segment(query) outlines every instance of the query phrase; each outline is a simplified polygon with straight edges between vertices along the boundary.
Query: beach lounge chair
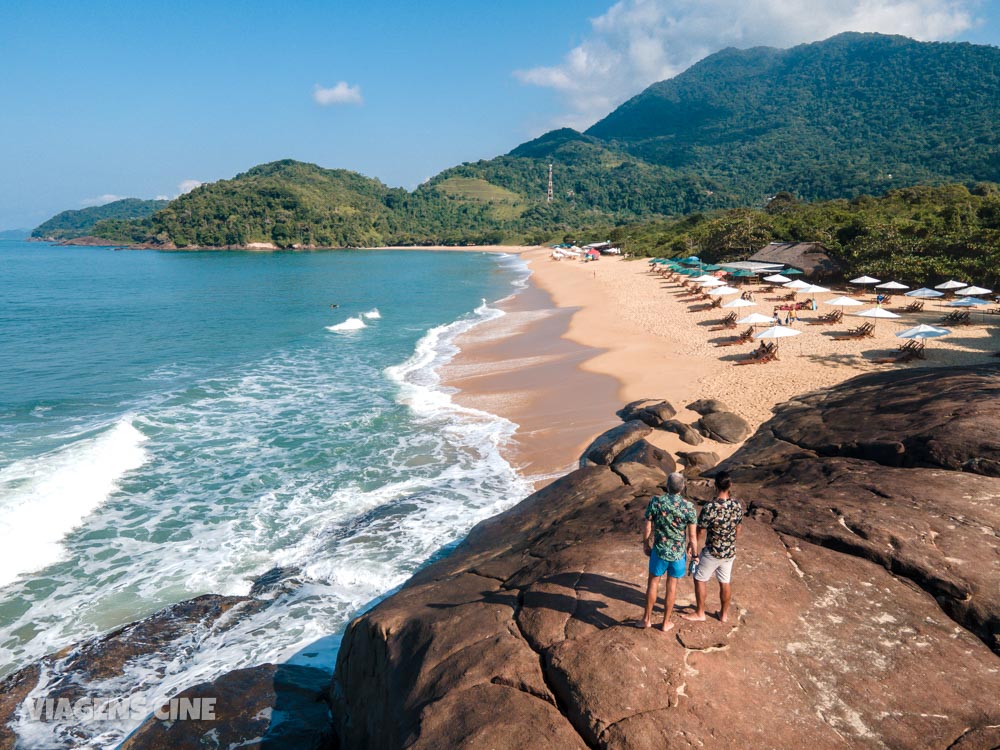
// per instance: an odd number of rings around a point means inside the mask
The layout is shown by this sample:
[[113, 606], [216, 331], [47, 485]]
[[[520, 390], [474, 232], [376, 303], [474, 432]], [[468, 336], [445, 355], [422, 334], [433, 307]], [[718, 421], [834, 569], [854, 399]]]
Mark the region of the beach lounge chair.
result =
[[836, 340], [844, 340], [870, 337], [874, 335], [874, 323], [867, 323], [849, 330], [835, 333], [832, 337]]
[[754, 329], [752, 325], [736, 337], [716, 344], [717, 347], [733, 346], [740, 345], [751, 342], [753, 339]]
[[880, 358], [873, 360], [875, 363], [886, 364], [891, 364], [904, 363], [918, 359], [924, 359], [924, 341], [911, 340], [899, 347], [899, 353], [890, 357]]
[[776, 344], [770, 342], [766, 343], [762, 343], [759, 347], [742, 359], [734, 363], [737, 365], [760, 364], [764, 364], [778, 359]]
[[911, 303], [905, 307], [899, 308], [899, 312], [906, 313], [913, 313], [922, 311], [924, 306], [924, 302], [919, 300]]
[[737, 325], [737, 317], [735, 312], [732, 312], [719, 322], [719, 325], [710, 328], [709, 331], [716, 331], [735, 328]]
[[822, 315], [813, 320], [807, 321], [807, 325], [833, 325], [841, 322], [843, 318], [843, 310], [835, 310], [837, 311]]
[[967, 311], [955, 311], [945, 316], [940, 322], [943, 323], [953, 325], [967, 325], [971, 324], [971, 319], [970, 312], [966, 310]]

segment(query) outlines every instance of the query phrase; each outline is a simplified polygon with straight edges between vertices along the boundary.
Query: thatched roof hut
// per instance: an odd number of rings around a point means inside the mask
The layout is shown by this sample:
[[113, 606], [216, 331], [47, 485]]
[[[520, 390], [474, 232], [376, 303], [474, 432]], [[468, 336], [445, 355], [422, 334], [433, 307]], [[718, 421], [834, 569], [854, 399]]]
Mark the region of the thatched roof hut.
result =
[[840, 278], [844, 271], [843, 266], [829, 255], [826, 249], [820, 242], [805, 242], [797, 243], [791, 242], [772, 242], [750, 257], [750, 261], [782, 264], [801, 270], [806, 277], [815, 280], [826, 280]]

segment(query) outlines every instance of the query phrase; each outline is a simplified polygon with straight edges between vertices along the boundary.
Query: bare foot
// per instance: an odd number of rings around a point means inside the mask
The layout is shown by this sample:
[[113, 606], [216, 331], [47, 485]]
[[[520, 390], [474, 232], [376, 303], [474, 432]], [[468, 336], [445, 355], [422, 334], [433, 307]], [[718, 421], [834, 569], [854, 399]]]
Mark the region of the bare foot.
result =
[[674, 628], [674, 624], [671, 622], [666, 622], [662, 624], [660, 629], [665, 633], [669, 631]]
[[644, 621], [637, 621], [634, 626], [641, 629], [647, 629], [651, 627], [651, 622], [643, 620]]
[[701, 622], [706, 620], [706, 616], [702, 613], [703, 614], [692, 613], [694, 614], [685, 614], [681, 615], [682, 618], [689, 621], [697, 622]]
[[719, 615], [719, 620], [724, 623], [728, 622], [728, 613], [724, 614], [720, 612]]

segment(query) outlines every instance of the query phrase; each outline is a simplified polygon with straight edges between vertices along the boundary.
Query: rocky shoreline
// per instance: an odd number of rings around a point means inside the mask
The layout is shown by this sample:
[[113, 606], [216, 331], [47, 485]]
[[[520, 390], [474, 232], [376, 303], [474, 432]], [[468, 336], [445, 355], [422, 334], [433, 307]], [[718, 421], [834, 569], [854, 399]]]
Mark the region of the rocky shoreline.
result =
[[[171, 723], [149, 718], [122, 746], [128, 748], [196, 747], [209, 740], [221, 747], [392, 748], [902, 747], [992, 748], [1000, 744], [1000, 375], [1000, 366], [984, 366], [871, 374], [787, 402], [724, 464], [749, 510], [734, 570], [734, 613], [730, 623], [678, 621], [670, 634], [634, 627], [642, 607], [645, 566], [639, 535], [646, 501], [675, 466], [675, 457], [644, 440], [653, 429], [678, 429], [669, 403], [637, 401], [621, 411], [623, 423], [594, 441], [579, 468], [475, 528], [454, 552], [420, 571], [401, 590], [352, 622], [343, 638], [334, 676], [310, 668], [268, 665], [233, 672], [184, 693], [219, 698], [216, 721]], [[224, 627], [245, 608], [268, 606], [264, 597], [205, 597], [183, 603], [99, 639], [80, 644], [0, 680], [0, 748], [14, 747], [8, 723], [32, 689], [76, 696], [90, 675], [107, 675], [194, 627]], [[740, 440], [741, 425], [717, 402], [689, 405], [703, 417], [688, 428], [715, 439]], [[698, 501], [709, 497], [710, 452], [679, 454]], [[690, 580], [681, 581], [678, 606], [692, 603]]]

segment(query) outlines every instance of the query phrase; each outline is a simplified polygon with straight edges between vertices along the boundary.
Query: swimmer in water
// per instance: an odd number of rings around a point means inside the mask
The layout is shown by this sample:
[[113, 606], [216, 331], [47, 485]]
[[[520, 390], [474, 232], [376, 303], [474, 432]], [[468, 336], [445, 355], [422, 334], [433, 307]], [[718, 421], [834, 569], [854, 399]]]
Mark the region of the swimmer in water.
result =
[[340, 306], [337, 304], [330, 304], [330, 308], [337, 308]]

